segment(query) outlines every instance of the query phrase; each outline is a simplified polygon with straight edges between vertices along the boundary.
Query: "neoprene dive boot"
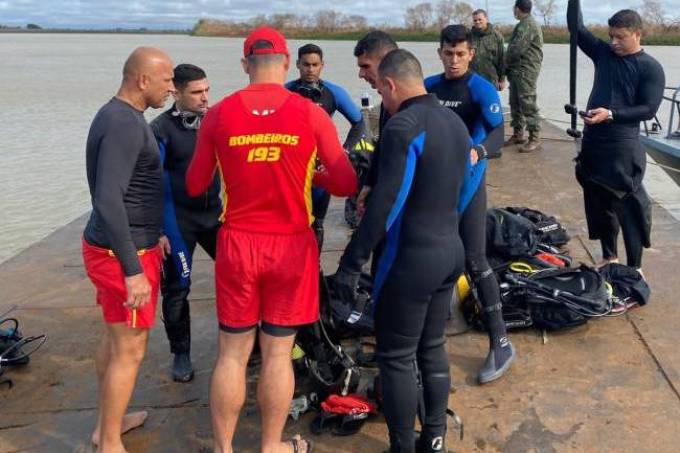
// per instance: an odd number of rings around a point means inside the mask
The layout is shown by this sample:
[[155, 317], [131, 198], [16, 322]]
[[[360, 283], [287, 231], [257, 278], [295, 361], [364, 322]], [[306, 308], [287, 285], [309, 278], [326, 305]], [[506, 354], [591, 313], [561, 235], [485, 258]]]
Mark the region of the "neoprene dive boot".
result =
[[175, 354], [172, 367], [172, 377], [175, 382], [180, 382], [184, 383], [188, 382], [192, 380], [194, 376], [194, 372], [191, 361], [189, 352], [185, 353], [179, 353]]
[[518, 145], [524, 144], [526, 141], [523, 130], [515, 129], [512, 135], [504, 142], [503, 146], [507, 146]]
[[478, 374], [478, 380], [480, 384], [489, 383], [503, 376], [510, 367], [516, 358], [516, 351], [514, 347], [507, 337], [501, 339], [499, 346], [491, 347], [485, 361]]
[[416, 453], [438, 453], [447, 452], [446, 448], [445, 435], [438, 436], [431, 438], [426, 438], [421, 435], [416, 442]]
[[528, 142], [519, 148], [519, 153], [530, 153], [541, 149], [542, 145], [540, 140], [539, 133], [532, 131], [530, 133]]

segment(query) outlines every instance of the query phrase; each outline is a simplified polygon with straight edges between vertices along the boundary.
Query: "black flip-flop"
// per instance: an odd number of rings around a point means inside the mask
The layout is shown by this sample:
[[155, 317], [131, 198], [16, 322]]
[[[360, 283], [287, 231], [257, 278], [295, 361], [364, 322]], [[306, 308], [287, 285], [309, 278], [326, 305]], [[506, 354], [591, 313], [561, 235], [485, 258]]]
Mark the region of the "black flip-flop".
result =
[[302, 453], [300, 449], [301, 449], [300, 442], [305, 442], [307, 446], [305, 453], [312, 453], [314, 446], [314, 442], [310, 440], [300, 437], [299, 438], [293, 437], [289, 441], [293, 448], [293, 453]]

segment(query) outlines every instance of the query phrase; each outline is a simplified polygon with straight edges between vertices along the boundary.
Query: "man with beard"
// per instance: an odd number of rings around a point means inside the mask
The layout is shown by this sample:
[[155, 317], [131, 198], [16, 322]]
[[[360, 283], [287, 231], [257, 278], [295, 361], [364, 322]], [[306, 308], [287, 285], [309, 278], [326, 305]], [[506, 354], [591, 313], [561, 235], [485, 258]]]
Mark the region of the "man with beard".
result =
[[175, 104], [151, 123], [163, 160], [165, 197], [162, 245], [165, 253], [162, 312], [166, 332], [174, 358], [171, 372], [173, 380], [180, 382], [189, 382], [194, 375], [190, 357], [190, 313], [188, 299], [191, 282], [190, 276], [194, 251], [198, 243], [214, 260], [217, 234], [220, 224], [221, 207], [219, 176], [215, 175], [207, 192], [198, 197], [189, 197], [185, 182], [186, 172], [194, 153], [197, 133], [203, 117], [208, 109], [208, 97], [210, 86], [205, 73], [201, 68], [190, 64], [180, 64], [174, 70]]

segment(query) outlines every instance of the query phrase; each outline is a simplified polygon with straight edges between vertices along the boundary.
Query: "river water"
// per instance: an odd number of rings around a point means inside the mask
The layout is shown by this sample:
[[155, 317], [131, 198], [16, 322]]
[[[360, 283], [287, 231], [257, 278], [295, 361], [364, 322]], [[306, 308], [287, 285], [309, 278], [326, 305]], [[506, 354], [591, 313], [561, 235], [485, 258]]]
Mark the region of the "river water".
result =
[[[88, 210], [89, 202], [85, 173], [85, 143], [89, 125], [95, 113], [117, 90], [123, 61], [133, 48], [140, 45], [157, 46], [167, 51], [177, 63], [187, 62], [197, 64], [206, 70], [212, 86], [212, 102], [245, 85], [248, 81], [239, 64], [242, 39], [205, 38], [171, 35], [33, 34], [0, 34], [0, 161], [0, 263]], [[561, 108], [568, 99], [568, 47], [563, 45], [546, 45], [544, 63], [539, 82], [538, 97], [542, 116], [562, 122], [568, 119]], [[370, 91], [366, 83], [358, 78], [355, 60], [352, 54], [354, 42], [322, 41], [326, 63], [323, 76], [345, 87], [357, 102], [364, 91]], [[663, 64], [669, 84], [680, 83], [680, 53], [677, 47], [650, 47], [646, 50]], [[679, 189], [657, 168], [650, 166], [647, 183], [654, 198], [677, 202]], [[414, 52], [419, 58], [427, 75], [441, 71], [435, 43], [404, 43], [404, 47]], [[579, 104], [584, 105], [592, 82], [592, 64], [581, 54], [579, 62]], [[340, 132], [344, 134], [348, 127], [342, 118], [336, 118]], [[290, 41], [290, 48], [295, 49], [304, 42]], [[147, 115], [150, 120], [161, 111], [148, 111]], [[371, 92], [373, 102], [378, 102], [377, 94]], [[507, 101], [507, 91], [502, 95]]]

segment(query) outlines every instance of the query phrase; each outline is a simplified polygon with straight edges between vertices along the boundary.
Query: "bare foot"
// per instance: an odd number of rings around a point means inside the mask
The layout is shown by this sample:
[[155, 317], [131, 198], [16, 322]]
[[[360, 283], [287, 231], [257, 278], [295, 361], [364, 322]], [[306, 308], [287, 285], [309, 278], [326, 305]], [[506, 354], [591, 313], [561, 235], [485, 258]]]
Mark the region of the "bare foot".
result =
[[[143, 425], [148, 416], [148, 411], [138, 411], [126, 414], [123, 419], [121, 430], [121, 434], [124, 434], [134, 429]], [[100, 434], [98, 427], [93, 434], [91, 440], [94, 445], [98, 445]]]
[[[119, 448], [121, 449], [108, 449], [107, 452], [114, 453], [130, 453], [123, 447]], [[98, 449], [97, 447], [97, 453], [101, 452], [100, 451], [99, 447]]]

